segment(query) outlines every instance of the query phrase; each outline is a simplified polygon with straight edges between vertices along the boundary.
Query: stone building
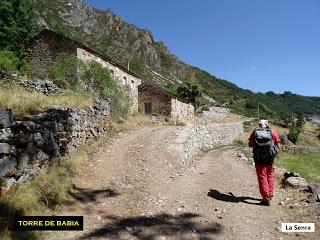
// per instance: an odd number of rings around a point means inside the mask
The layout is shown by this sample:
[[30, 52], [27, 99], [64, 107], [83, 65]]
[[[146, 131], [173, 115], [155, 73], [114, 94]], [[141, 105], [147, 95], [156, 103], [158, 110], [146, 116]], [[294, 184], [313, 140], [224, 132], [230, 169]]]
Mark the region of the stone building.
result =
[[131, 112], [134, 113], [138, 111], [138, 87], [141, 83], [141, 79], [135, 74], [129, 71], [125, 68], [106, 57], [85, 46], [82, 44], [55, 32], [48, 30], [44, 30], [31, 40], [27, 48], [27, 55], [28, 61], [32, 63], [33, 69], [31, 75], [41, 79], [46, 79], [48, 76], [47, 70], [49, 65], [55, 63], [61, 54], [69, 54], [85, 61], [96, 61], [109, 70], [111, 74], [115, 77], [122, 86], [128, 86], [130, 90], [130, 94], [132, 98], [132, 105]]
[[139, 108], [139, 112], [147, 114], [151, 114], [164, 116], [169, 117], [171, 121], [176, 122], [186, 122], [193, 119], [194, 115], [194, 106], [190, 103], [185, 102], [184, 100], [179, 99], [175, 96], [158, 87], [149, 84], [143, 83], [138, 87], [139, 95], [138, 100]]

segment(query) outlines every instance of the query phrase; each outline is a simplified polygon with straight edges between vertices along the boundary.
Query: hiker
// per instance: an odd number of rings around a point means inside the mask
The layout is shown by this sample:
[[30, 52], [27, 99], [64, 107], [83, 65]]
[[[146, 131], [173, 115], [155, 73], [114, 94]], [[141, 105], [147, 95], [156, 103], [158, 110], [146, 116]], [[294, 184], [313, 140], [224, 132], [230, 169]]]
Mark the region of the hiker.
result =
[[277, 133], [273, 130], [269, 128], [268, 124], [268, 120], [259, 120], [259, 128], [256, 128], [251, 134], [249, 138], [249, 147], [253, 147], [253, 156], [255, 164], [256, 171], [258, 179], [260, 193], [262, 197], [260, 204], [266, 206], [270, 206], [270, 202], [273, 196], [274, 186], [274, 172], [273, 165], [274, 159], [278, 152], [280, 142], [280, 138]]

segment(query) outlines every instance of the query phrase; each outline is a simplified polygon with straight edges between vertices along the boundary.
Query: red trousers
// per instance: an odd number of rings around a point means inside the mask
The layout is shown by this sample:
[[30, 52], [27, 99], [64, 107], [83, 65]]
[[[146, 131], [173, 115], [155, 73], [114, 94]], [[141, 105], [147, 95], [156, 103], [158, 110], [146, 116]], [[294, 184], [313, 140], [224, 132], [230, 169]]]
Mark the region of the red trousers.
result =
[[260, 193], [263, 199], [269, 198], [273, 196], [274, 186], [274, 173], [273, 166], [271, 165], [267, 165], [263, 164], [261, 165], [256, 165], [256, 171], [258, 179]]

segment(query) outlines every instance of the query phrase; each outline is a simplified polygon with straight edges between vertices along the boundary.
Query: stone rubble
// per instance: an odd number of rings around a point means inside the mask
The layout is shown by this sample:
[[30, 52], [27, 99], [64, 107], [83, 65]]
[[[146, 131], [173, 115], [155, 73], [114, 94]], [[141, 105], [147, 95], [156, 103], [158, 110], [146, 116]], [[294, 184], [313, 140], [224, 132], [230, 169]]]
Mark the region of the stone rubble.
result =
[[26, 89], [36, 91], [41, 93], [45, 95], [58, 94], [62, 92], [62, 90], [55, 84], [51, 81], [47, 80], [34, 79], [32, 80], [22, 79], [19, 81], [19, 85], [20, 85]]

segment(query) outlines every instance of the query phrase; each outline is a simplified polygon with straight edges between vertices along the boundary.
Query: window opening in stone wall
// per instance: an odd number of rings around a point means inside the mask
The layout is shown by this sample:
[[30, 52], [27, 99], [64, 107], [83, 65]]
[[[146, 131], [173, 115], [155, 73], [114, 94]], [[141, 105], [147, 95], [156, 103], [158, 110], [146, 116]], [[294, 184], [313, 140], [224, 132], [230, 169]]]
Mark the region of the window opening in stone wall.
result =
[[144, 103], [144, 108], [145, 112], [144, 110], [145, 114], [151, 114], [152, 112], [152, 103]]

